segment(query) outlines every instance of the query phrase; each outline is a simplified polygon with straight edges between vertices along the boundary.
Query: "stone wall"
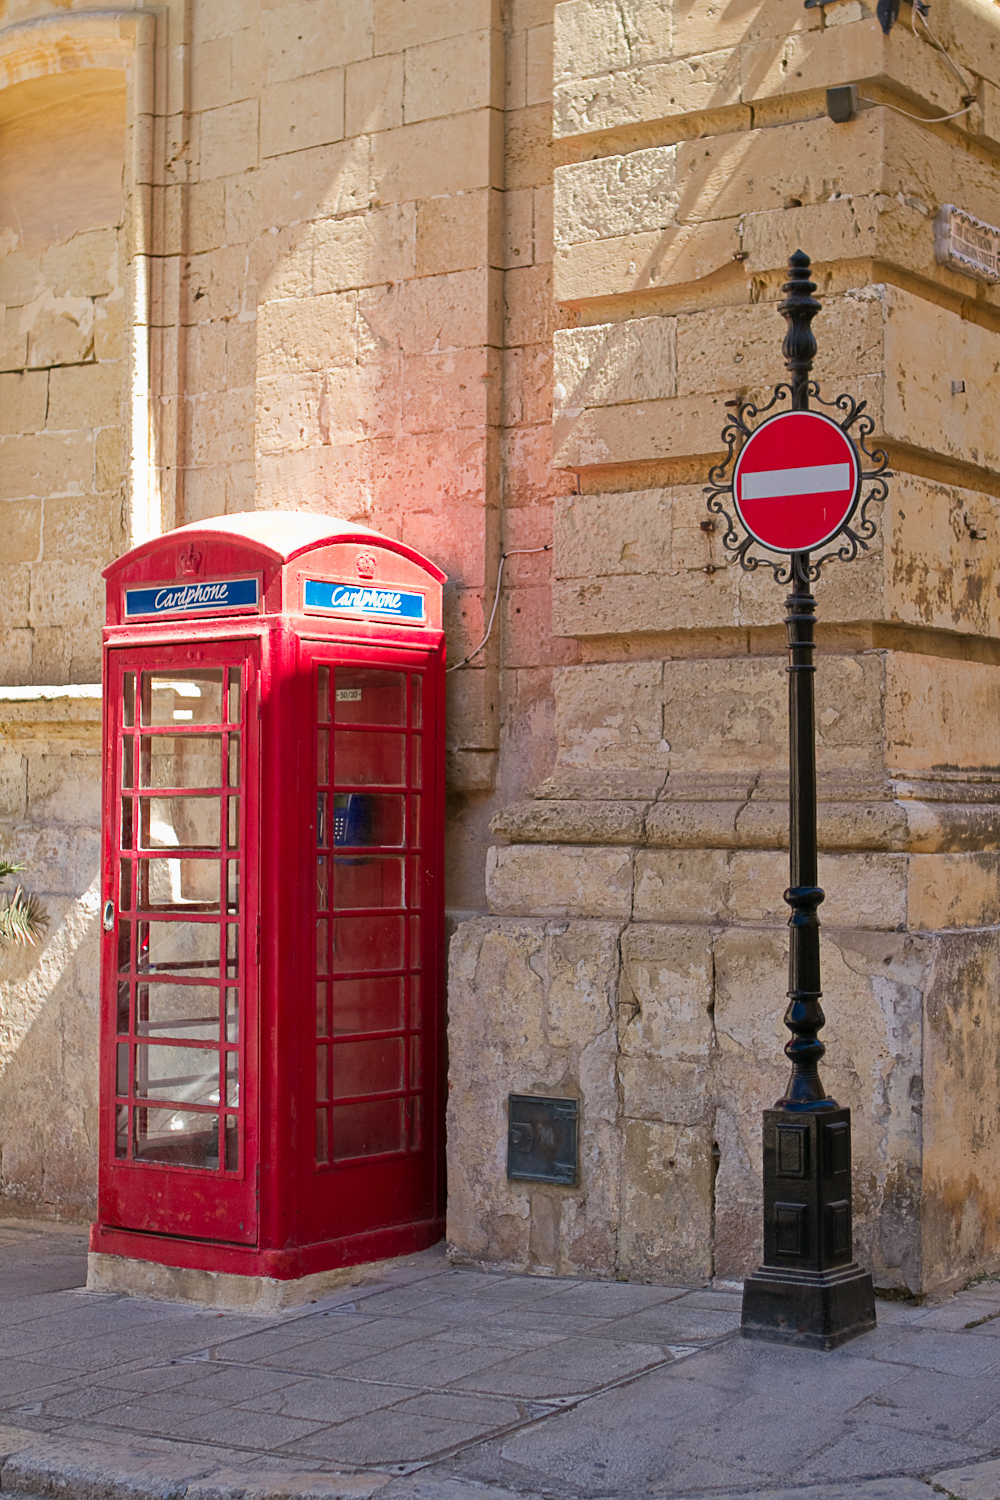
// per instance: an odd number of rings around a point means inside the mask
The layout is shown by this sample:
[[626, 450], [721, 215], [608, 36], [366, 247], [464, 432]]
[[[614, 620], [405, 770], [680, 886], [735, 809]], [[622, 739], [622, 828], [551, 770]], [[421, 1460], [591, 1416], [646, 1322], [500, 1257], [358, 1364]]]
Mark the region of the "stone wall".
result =
[[36, 947], [7, 948], [0, 959], [0, 1200], [8, 1212], [74, 1219], [92, 1212], [97, 1141], [98, 932], [100, 900], [100, 814], [101, 704], [100, 687], [0, 688], [0, 833], [4, 855], [24, 863], [23, 884], [41, 899], [48, 926]]
[[[554, 292], [568, 322], [554, 332], [554, 460], [574, 475], [576, 492], [557, 502], [552, 632], [576, 643], [581, 657], [558, 672], [553, 693], [558, 748], [553, 773], [497, 814], [487, 872], [491, 915], [461, 927], [452, 945], [452, 1238], [456, 1255], [544, 1271], [662, 1279], [742, 1275], [760, 1256], [760, 1111], [783, 1091], [787, 760], [782, 589], [731, 565], [705, 510], [704, 484], [732, 401], [765, 397], [782, 375], [779, 294], [787, 255], [800, 246], [812, 256], [823, 302], [816, 374], [828, 399], [845, 389], [866, 402], [896, 473], [873, 548], [851, 567], [829, 566], [819, 587], [818, 720], [828, 1089], [854, 1112], [856, 1248], [881, 1285], [925, 1292], [999, 1263], [996, 1090], [984, 1082], [1000, 1044], [990, 1005], [1000, 914], [995, 728], [1000, 690], [996, 566], [1000, 456], [990, 418], [1000, 345], [1000, 292], [935, 264], [933, 220], [945, 200], [996, 224], [1000, 205], [996, 111], [1000, 25], [994, 6], [941, 5], [933, 24], [967, 77], [976, 105], [945, 125], [914, 121], [963, 109], [962, 86], [935, 47], [900, 21], [887, 38], [866, 5], [710, 7], [642, 1], [564, 0], [555, 13]], [[573, 1191], [505, 1180], [506, 1095], [509, 1091], [575, 1095], [582, 1103], [581, 1187]], [[848, 83], [862, 96], [855, 120], [837, 125], [826, 116], [826, 87]]]
[[100, 675], [101, 568], [121, 549], [123, 531], [122, 374], [124, 278], [122, 179], [125, 149], [125, 95], [123, 78], [107, 69], [22, 82], [0, 91], [0, 302], [4, 307], [0, 356], [0, 498], [4, 542], [0, 562], [0, 670], [6, 683], [94, 682]]
[[[659, 1279], [741, 1274], [758, 1254], [758, 1114], [783, 1083], [785, 736], [780, 589], [730, 567], [701, 492], [731, 400], [763, 394], [781, 377], [779, 300], [786, 256], [800, 245], [814, 258], [823, 306], [817, 374], [829, 396], [847, 388], [866, 400], [896, 475], [871, 551], [821, 581], [819, 710], [830, 1087], [855, 1110], [859, 1247], [883, 1284], [925, 1290], [999, 1264], [992, 992], [998, 907], [995, 732], [1000, 646], [998, 383], [1000, 291], [935, 264], [932, 222], [944, 199], [1000, 223], [1000, 21], [983, 0], [938, 0], [933, 21], [977, 101], [949, 123], [926, 119], [963, 110], [963, 84], [905, 15], [887, 38], [861, 0], [810, 8], [774, 0], [727, 8], [681, 0], [203, 0], [178, 0], [124, 15], [83, 0], [0, 0], [2, 428], [5, 538], [0, 574], [5, 680], [14, 685], [96, 683], [101, 564], [129, 545], [182, 522], [253, 507], [297, 506], [365, 521], [424, 550], [445, 568], [449, 658], [456, 667], [480, 642], [493, 606], [501, 554], [510, 552], [490, 645], [449, 677], [448, 902], [453, 922], [451, 1172], [453, 1254], [504, 1265]], [[86, 1213], [92, 1191], [96, 725], [83, 695], [9, 700], [0, 827], [52, 911], [45, 946], [0, 957], [4, 1194], [40, 1213]], [[526, 1089], [578, 1095], [584, 1119], [581, 1188], [549, 1190], [505, 1181], [505, 1095]], [[859, 115], [841, 126], [826, 117], [827, 86], [856, 84]]]
[[[453, 664], [479, 645], [493, 604], [502, 549], [551, 544], [553, 497], [574, 487], [551, 467], [551, 0], [436, 0], [416, 11], [404, 0], [172, 0], [147, 12], [112, 13], [88, 0], [0, 0], [0, 126], [9, 142], [0, 280], [7, 306], [0, 389], [10, 547], [0, 560], [6, 679], [13, 684], [97, 681], [103, 592], [99, 568], [127, 547], [176, 524], [253, 507], [294, 506], [365, 521], [426, 551], [447, 570], [446, 625]], [[487, 648], [448, 680], [448, 902], [459, 913], [484, 909], [488, 819], [497, 805], [501, 743], [517, 747], [502, 763], [505, 796], [518, 796], [552, 767], [551, 667], [579, 653], [549, 632], [549, 555], [510, 558], [497, 626]], [[13, 998], [45, 983], [40, 955], [4, 953], [0, 966]], [[0, 807], [0, 834], [14, 845], [27, 823], [60, 837], [40, 806], [25, 814], [16, 791]], [[24, 880], [37, 889], [84, 894], [68, 855], [59, 879], [28, 867]], [[78, 1206], [92, 1201], [93, 1156], [72, 1154]], [[16, 1137], [44, 1138], [37, 1099], [10, 1126]]]

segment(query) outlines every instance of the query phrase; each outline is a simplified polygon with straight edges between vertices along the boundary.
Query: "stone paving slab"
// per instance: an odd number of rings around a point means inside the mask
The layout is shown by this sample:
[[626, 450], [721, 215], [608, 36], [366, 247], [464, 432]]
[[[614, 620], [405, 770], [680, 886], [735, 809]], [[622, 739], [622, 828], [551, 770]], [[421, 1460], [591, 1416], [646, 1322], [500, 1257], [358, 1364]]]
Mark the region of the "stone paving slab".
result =
[[878, 1329], [829, 1354], [745, 1341], [738, 1336], [740, 1297], [732, 1287], [665, 1287], [520, 1276], [449, 1266], [439, 1248], [378, 1268], [364, 1281], [306, 1305], [267, 1316], [175, 1306], [86, 1291], [83, 1233], [0, 1222], [0, 1490], [4, 1500], [346, 1500], [779, 1500], [1000, 1500], [1000, 1284], [982, 1283], [935, 1306], [880, 1302]]

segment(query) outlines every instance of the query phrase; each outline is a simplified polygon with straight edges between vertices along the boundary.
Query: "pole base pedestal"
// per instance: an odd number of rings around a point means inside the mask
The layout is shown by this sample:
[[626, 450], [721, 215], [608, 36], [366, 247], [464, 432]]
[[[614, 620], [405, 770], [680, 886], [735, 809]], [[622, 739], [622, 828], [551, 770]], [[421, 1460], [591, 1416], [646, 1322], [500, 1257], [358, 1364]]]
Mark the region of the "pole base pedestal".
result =
[[743, 1337], [825, 1350], [832, 1349], [876, 1327], [876, 1317], [872, 1276], [855, 1263], [825, 1272], [801, 1271], [763, 1266], [747, 1278], [744, 1285], [741, 1331]]

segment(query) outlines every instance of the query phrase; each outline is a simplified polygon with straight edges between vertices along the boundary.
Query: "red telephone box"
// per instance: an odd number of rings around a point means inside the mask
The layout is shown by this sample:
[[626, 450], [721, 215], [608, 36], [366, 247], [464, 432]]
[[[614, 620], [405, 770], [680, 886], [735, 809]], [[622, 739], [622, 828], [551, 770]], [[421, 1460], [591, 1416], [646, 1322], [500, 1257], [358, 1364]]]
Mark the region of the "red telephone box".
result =
[[444, 650], [441, 571], [410, 548], [361, 526], [292, 511], [241, 514], [183, 527], [135, 549], [106, 569], [102, 999], [99, 1217], [91, 1232], [91, 1250], [168, 1265], [287, 1279], [426, 1247], [444, 1234], [442, 888]]

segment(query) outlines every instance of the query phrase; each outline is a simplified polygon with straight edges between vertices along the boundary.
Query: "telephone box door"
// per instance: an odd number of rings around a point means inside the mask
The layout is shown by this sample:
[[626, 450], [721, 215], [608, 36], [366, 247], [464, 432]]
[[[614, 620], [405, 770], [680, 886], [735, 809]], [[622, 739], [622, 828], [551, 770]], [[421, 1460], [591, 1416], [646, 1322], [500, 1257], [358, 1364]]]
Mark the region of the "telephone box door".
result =
[[108, 659], [102, 1020], [104, 1065], [115, 1073], [102, 1087], [102, 1219], [122, 1228], [248, 1244], [256, 1243], [256, 992], [251, 942], [256, 943], [256, 803], [258, 646], [253, 641], [111, 650]]
[[376, 662], [369, 651], [304, 642], [305, 725], [313, 742], [315, 821], [313, 839], [315, 914], [315, 1129], [306, 1139], [313, 1184], [309, 1205], [311, 1233], [332, 1236], [362, 1235], [389, 1226], [431, 1220], [442, 1213], [442, 1100], [440, 975], [437, 969], [440, 850], [436, 836], [442, 759], [436, 733], [439, 660], [436, 653], [382, 649]]

